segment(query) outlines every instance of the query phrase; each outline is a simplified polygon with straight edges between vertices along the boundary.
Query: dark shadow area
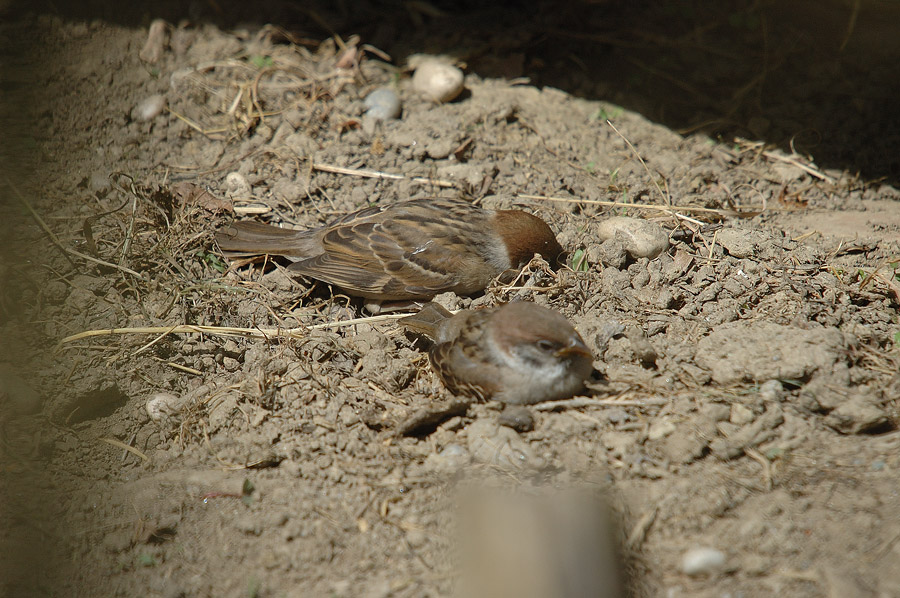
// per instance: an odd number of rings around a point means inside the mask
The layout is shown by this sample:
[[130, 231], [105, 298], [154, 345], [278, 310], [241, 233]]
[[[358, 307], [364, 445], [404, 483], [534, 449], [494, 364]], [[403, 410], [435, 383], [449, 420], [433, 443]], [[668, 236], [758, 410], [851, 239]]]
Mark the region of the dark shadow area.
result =
[[362, 40], [388, 52], [398, 65], [411, 53], [448, 53], [466, 62], [469, 71], [484, 77], [527, 77], [534, 85], [557, 87], [576, 96], [613, 102], [683, 134], [702, 132], [727, 143], [736, 137], [760, 141], [812, 157], [819, 167], [846, 169], [870, 181], [897, 184], [900, 173], [900, 109], [896, 100], [900, 91], [900, 3], [875, 0], [810, 2], [803, 0], [786, 3], [737, 0], [726, 2], [628, 2], [617, 0], [503, 2], [319, 2], [207, 0], [189, 2], [117, 3], [103, 0], [67, 4], [40, 2], [29, 9], [67, 19], [105, 20], [131, 26], [147, 26], [154, 17], [174, 23], [212, 23], [225, 28], [273, 22], [298, 39], [319, 40], [332, 34], [361, 36]]

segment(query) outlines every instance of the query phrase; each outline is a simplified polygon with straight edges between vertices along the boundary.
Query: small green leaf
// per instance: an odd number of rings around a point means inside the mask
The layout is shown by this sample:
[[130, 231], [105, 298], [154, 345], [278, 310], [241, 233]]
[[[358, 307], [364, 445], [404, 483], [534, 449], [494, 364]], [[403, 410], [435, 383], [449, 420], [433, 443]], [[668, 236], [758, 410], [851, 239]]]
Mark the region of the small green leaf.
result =
[[253, 499], [252, 495], [255, 490], [255, 486], [249, 479], [245, 479], [242, 486], [242, 493], [241, 500], [245, 505], [249, 507], [253, 503]]
[[570, 266], [575, 272], [586, 272], [589, 270], [589, 266], [587, 262], [586, 254], [583, 249], [578, 249], [573, 252], [571, 259]]
[[600, 107], [593, 113], [589, 116], [589, 120], [594, 121], [603, 121], [612, 120], [623, 114], [624, 110], [620, 107], [616, 107], [611, 111], [606, 110], [604, 107]]
[[145, 567], [150, 567], [154, 566], [158, 564], [155, 558], [152, 554], [146, 553], [142, 553], [138, 555], [137, 560], [139, 565]]
[[205, 262], [212, 268], [220, 273], [224, 273], [226, 271], [227, 267], [217, 255], [208, 252], [200, 251], [196, 255]]
[[261, 587], [261, 583], [260, 579], [256, 576], [251, 576], [248, 583], [248, 589], [247, 594], [248, 598], [258, 598], [260, 591]]
[[261, 55], [255, 55], [250, 57], [250, 62], [255, 66], [260, 69], [273, 66], [273, 60], [271, 56]]

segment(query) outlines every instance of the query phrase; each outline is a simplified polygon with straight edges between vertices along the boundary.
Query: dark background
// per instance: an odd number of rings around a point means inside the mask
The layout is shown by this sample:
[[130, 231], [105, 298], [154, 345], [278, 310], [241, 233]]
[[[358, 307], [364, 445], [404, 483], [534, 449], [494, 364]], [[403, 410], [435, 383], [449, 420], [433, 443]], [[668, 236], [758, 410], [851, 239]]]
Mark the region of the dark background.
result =
[[617, 103], [683, 134], [701, 131], [728, 143], [736, 136], [762, 141], [812, 157], [819, 167], [846, 169], [869, 181], [896, 184], [900, 173], [900, 0], [734, 1], [669, 0], [661, 1], [606, 0], [503, 2], [398, 1], [338, 2], [207, 0], [128, 3], [99, 0], [68, 3], [42, 0], [6, 9], [14, 16], [24, 10], [55, 14], [74, 21], [99, 19], [144, 28], [155, 18], [195, 26], [209, 23], [228, 28], [274, 23], [299, 40], [320, 40], [336, 34], [346, 38], [352, 34], [390, 54], [394, 62], [401, 65], [408, 53], [448, 53], [467, 62], [468, 70], [483, 76], [528, 77], [534, 85], [556, 87], [575, 95]]

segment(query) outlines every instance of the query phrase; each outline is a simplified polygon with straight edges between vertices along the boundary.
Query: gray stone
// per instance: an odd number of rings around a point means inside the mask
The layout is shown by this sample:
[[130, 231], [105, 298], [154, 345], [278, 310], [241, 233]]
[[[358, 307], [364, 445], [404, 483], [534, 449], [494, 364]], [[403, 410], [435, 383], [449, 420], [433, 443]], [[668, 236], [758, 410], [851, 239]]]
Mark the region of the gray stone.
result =
[[381, 87], [371, 92], [364, 100], [364, 105], [366, 108], [365, 116], [374, 120], [391, 120], [396, 119], [400, 116], [401, 110], [401, 102], [399, 97], [393, 89], [385, 87]]
[[600, 240], [617, 239], [622, 243], [625, 249], [632, 257], [637, 258], [645, 257], [651, 259], [656, 257], [668, 248], [669, 244], [668, 235], [659, 225], [642, 219], [621, 216], [608, 219], [600, 223], [597, 227], [597, 233]]

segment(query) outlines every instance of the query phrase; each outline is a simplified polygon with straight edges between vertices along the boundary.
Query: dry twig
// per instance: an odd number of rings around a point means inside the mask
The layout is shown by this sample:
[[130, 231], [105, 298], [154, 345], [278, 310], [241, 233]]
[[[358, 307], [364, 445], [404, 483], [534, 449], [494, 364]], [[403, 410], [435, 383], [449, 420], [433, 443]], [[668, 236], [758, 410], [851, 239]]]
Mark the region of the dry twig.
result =
[[[395, 320], [404, 317], [409, 314], [386, 314], [376, 316], [356, 318], [350, 320], [312, 325], [288, 329], [280, 328], [249, 328], [223, 327], [199, 325], [181, 325], [162, 327], [144, 327], [101, 329], [88, 330], [64, 338], [59, 342], [58, 347], [87, 337], [133, 334], [153, 334], [162, 335], [149, 344], [157, 342], [163, 337], [169, 334], [204, 334], [227, 337], [272, 339], [273, 338], [305, 338], [309, 330], [317, 330], [335, 328], [340, 328], [353, 325]], [[138, 352], [150, 345], [143, 346]]]
[[[403, 175], [363, 169], [352, 169], [319, 163], [312, 163], [312, 169], [325, 172], [370, 178], [374, 178], [394, 180], [403, 180], [409, 178]], [[413, 177], [408, 179], [419, 183], [435, 185], [439, 187], [450, 188], [455, 187], [454, 182], [438, 179], [434, 179], [423, 177]]]

